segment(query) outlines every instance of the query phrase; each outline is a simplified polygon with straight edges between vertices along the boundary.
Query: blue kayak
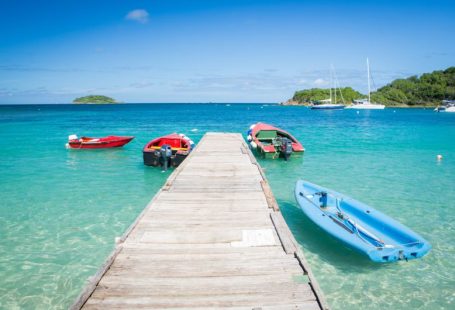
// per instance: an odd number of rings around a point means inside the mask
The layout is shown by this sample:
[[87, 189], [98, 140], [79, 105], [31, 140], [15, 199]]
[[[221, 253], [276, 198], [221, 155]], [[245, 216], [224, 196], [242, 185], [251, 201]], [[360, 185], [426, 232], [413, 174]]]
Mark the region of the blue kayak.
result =
[[425, 255], [431, 249], [431, 245], [423, 238], [415, 232], [384, 214], [365, 204], [355, 200], [347, 196], [309, 182], [301, 180], [296, 182], [295, 197], [303, 212], [317, 225], [330, 234], [356, 250], [366, 255], [374, 262], [391, 262], [419, 258]]

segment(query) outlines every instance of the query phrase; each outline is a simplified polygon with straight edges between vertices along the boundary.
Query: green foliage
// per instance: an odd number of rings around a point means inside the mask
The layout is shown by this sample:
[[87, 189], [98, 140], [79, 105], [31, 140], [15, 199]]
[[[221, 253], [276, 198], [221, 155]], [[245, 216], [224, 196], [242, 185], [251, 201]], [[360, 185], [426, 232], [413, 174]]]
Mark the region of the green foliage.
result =
[[98, 95], [90, 95], [88, 96], [80, 97], [73, 100], [73, 103], [82, 104], [80, 103], [91, 104], [97, 104], [116, 103], [118, 102], [114, 99], [106, 96]]
[[[308, 103], [315, 102], [331, 98], [330, 97], [330, 89], [313, 88], [299, 91], [296, 91], [292, 99], [294, 101], [301, 103]], [[354, 90], [350, 87], [341, 88], [337, 89], [337, 102], [342, 102], [341, 94], [346, 104], [351, 103], [353, 100], [365, 97], [366, 96]], [[332, 98], [335, 96], [332, 93]], [[332, 88], [332, 92], [335, 90]]]
[[419, 77], [413, 76], [406, 79], [397, 79], [371, 94], [373, 102], [377, 102], [389, 105], [407, 105], [411, 106], [418, 105], [438, 105], [443, 99], [455, 100], [455, 67], [451, 67], [443, 71], [435, 71], [431, 73], [427, 73], [423, 74]]

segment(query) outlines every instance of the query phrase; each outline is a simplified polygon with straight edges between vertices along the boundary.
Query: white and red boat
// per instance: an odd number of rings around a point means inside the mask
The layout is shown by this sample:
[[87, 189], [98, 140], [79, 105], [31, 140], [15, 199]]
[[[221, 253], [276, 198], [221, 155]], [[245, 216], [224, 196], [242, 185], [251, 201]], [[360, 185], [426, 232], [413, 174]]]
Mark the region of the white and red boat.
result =
[[144, 164], [148, 166], [162, 166], [165, 171], [169, 166], [176, 167], [187, 157], [194, 147], [194, 142], [189, 138], [183, 134], [172, 133], [168, 135], [156, 138], [146, 144], [143, 149], [143, 156]]
[[305, 149], [299, 141], [289, 133], [284, 130], [265, 123], [258, 123], [251, 126], [247, 133], [248, 138], [251, 148], [264, 158], [276, 158], [281, 157], [288, 160], [292, 154], [303, 154]]
[[68, 138], [68, 143], [66, 144], [67, 148], [76, 149], [93, 149], [112, 148], [121, 147], [133, 140], [135, 138], [132, 136], [110, 136], [98, 138], [84, 137], [78, 138], [77, 135], [70, 135]]

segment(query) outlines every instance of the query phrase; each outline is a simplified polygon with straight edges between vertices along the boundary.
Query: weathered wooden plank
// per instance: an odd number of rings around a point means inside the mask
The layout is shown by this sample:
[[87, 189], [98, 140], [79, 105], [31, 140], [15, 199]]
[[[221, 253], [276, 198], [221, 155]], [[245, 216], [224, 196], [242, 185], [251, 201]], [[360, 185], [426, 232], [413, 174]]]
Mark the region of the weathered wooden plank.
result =
[[277, 273], [276, 274], [266, 275], [254, 275], [244, 276], [234, 275], [215, 277], [217, 276], [204, 277], [200, 276], [194, 277], [177, 277], [155, 278], [116, 277], [112, 276], [103, 278], [100, 283], [100, 285], [144, 285], [144, 286], [148, 285], [156, 287], [165, 286], [176, 286], [183, 285], [193, 287], [220, 286], [224, 286], [226, 287], [247, 285], [253, 288], [256, 287], [261, 287], [265, 283], [271, 284], [294, 283], [296, 282], [295, 278], [289, 274]]
[[123, 244], [122, 252], [128, 249], [134, 249], [140, 251], [146, 251], [152, 253], [157, 253], [157, 252], [165, 254], [180, 253], [253, 253], [251, 252], [261, 253], [278, 252], [282, 251], [282, 246], [277, 244], [272, 246], [250, 247], [232, 247], [231, 244], [225, 243], [199, 244], [146, 244], [130, 242], [130, 240], [126, 240]]
[[208, 212], [209, 210], [216, 209], [222, 212], [236, 212], [240, 213], [245, 212], [245, 213], [255, 211], [264, 211], [268, 209], [267, 205], [259, 205], [247, 203], [238, 203], [240, 202], [215, 205], [207, 203], [202, 203], [197, 206], [188, 205], [183, 202], [179, 203], [172, 202], [171, 204], [160, 204], [154, 205], [154, 210], [147, 214], [151, 216], [156, 213], [161, 211], [174, 212], [180, 212], [178, 211], [186, 212], [190, 211], [202, 216]]
[[280, 212], [275, 212], [270, 214], [270, 216], [276, 228], [277, 233], [283, 246], [283, 248], [287, 254], [295, 254], [296, 250], [297, 250], [296, 246], [293, 242], [289, 235], [288, 230], [285, 229], [286, 224]]
[[185, 296], [181, 297], [177, 296], [166, 297], [148, 297], [144, 296], [139, 297], [119, 296], [107, 298], [98, 298], [94, 297], [90, 299], [89, 304], [93, 304], [102, 305], [110, 308], [120, 306], [127, 308], [144, 306], [156, 308], [181, 307], [206, 306], [207, 307], [227, 307], [252, 305], [258, 307], [262, 305], [281, 305], [285, 299], [288, 303], [292, 301], [296, 303], [310, 301], [315, 301], [315, 298], [309, 298], [303, 295], [297, 294], [293, 292], [276, 293], [276, 294], [232, 295], [220, 295], [215, 298], [212, 296]]
[[278, 212], [279, 208], [275, 198], [274, 197], [270, 187], [266, 180], [264, 180], [260, 183], [264, 193], [269, 207]]
[[244, 309], [316, 309], [325, 308], [325, 303], [321, 300], [318, 286], [301, 251], [290, 234], [262, 170], [239, 134], [210, 134], [205, 135], [193, 152], [170, 176], [161, 190], [119, 241], [118, 249], [114, 258], [107, 262], [96, 278], [75, 303], [75, 310], [83, 306], [87, 309], [129, 309], [133, 308], [152, 309], [208, 309], [217, 308]]
[[[215, 204], [213, 205], [204, 206], [199, 212], [194, 212], [195, 208], [187, 209], [188, 205], [184, 208], [178, 207], [178, 211], [172, 210], [173, 204], [163, 204], [160, 206], [167, 206], [171, 209], [165, 210], [160, 210], [160, 212], [156, 212], [155, 208], [149, 212], [144, 216], [143, 220], [170, 221], [177, 221], [186, 222], [197, 221], [212, 222], [220, 220], [232, 221], [253, 220], [271, 220], [267, 212], [259, 212], [256, 210], [249, 210], [247, 209], [243, 212], [221, 211], [217, 209], [217, 212], [213, 212], [212, 208], [217, 208], [220, 206]], [[262, 208], [263, 204], [258, 204]], [[192, 205], [198, 207], [200, 205]]]
[[145, 250], [139, 250], [123, 249], [122, 259], [140, 260], [174, 262], [179, 262], [192, 263], [188, 261], [201, 261], [208, 262], [213, 260], [217, 261], [228, 260], [236, 260], [238, 261], [246, 259], [251, 260], [262, 260], [287, 258], [291, 260], [295, 260], [293, 255], [291, 256], [279, 251], [273, 252], [240, 252], [218, 253], [181, 253], [177, 254], [173, 251], [171, 254], [151, 253]]
[[239, 265], [245, 266], [252, 265], [258, 266], [263, 265], [269, 265], [270, 258], [273, 258], [273, 263], [286, 266], [287, 265], [299, 265], [299, 263], [293, 256], [287, 255], [275, 255], [277, 254], [269, 255], [240, 255], [236, 253], [238, 255], [213, 255], [209, 254], [189, 255], [177, 255], [173, 256], [167, 255], [152, 255], [133, 253], [124, 253], [117, 258], [116, 262], [126, 264], [133, 264], [155, 260], [160, 261], [159, 266], [155, 266], [152, 268], [168, 268], [174, 265], [176, 261], [190, 265], [190, 263], [192, 268], [204, 267], [205, 264], [211, 264], [211, 266], [220, 265], [234, 266]]
[[189, 196], [185, 193], [173, 192], [164, 192], [160, 194], [159, 202], [163, 201], [172, 200], [172, 201], [177, 200], [192, 201], [190, 200], [213, 201], [220, 202], [227, 200], [227, 201], [244, 200], [265, 200], [264, 194], [260, 192], [255, 192], [248, 193], [232, 191], [231, 192], [213, 193], [208, 193], [200, 191], [201, 192], [196, 192]]
[[[283, 273], [287, 273], [298, 276], [302, 273], [300, 266], [284, 266], [271, 264], [270, 266], [247, 266], [243, 267], [235, 266], [229, 268], [227, 265], [224, 269], [212, 268], [209, 265], [199, 269], [193, 269], [189, 266], [177, 266], [163, 270], [154, 269], [138, 270], [125, 269], [113, 263], [110, 270], [105, 276], [118, 276], [125, 277], [146, 278], [154, 277], [158, 278], [185, 277], [199, 277], [226, 276], [234, 274], [239, 276], [252, 275], [269, 275]], [[267, 285], [267, 283], [263, 283], [263, 285]]]
[[290, 283], [271, 283], [267, 286], [252, 287], [250, 284], [228, 286], [224, 285], [218, 285], [215, 283], [206, 286], [194, 285], [189, 285], [153, 286], [135, 283], [133, 284], [124, 284], [112, 285], [100, 284], [98, 289], [93, 296], [95, 298], [105, 298], [121, 296], [130, 297], [136, 296], [139, 297], [155, 297], [155, 300], [165, 297], [175, 297], [179, 298], [184, 297], [191, 299], [195, 296], [202, 297], [211, 297], [214, 299], [220, 296], [231, 295], [234, 297], [245, 295], [258, 295], [289, 294], [298, 295], [308, 300], [314, 300], [314, 296], [310, 286], [308, 284]]

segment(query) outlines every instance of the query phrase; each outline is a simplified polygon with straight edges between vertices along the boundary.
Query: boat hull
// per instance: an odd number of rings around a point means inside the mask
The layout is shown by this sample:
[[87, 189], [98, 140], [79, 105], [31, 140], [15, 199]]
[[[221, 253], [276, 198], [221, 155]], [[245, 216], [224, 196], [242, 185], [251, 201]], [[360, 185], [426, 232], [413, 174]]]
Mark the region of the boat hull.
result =
[[354, 105], [347, 106], [346, 109], [351, 109], [368, 110], [380, 110], [385, 109], [385, 105], [377, 104], [352, 104]]
[[[252, 149], [255, 154], [264, 159], [272, 159], [283, 158], [283, 155], [279, 153], [274, 152], [270, 152], [265, 150], [261, 147], [255, 147], [253, 148], [250, 143], [250, 148]], [[296, 157], [301, 157], [304, 153], [304, 151], [293, 151], [291, 158]]]
[[314, 105], [309, 109], [316, 110], [341, 110], [345, 108], [345, 106], [341, 104], [323, 104], [319, 105]]
[[452, 107], [438, 107], [434, 109], [434, 111], [439, 112], [450, 112], [448, 113], [453, 112], [451, 113], [455, 112], [455, 106], [450, 106]]
[[97, 149], [112, 148], [116, 148], [121, 147], [130, 142], [135, 137], [109, 136], [108, 137], [98, 138], [87, 138], [83, 137], [80, 139], [70, 140], [67, 144], [68, 147], [72, 149]]
[[[161, 167], [165, 165], [159, 151], [150, 152], [146, 151], [143, 152], [143, 157], [144, 165], [157, 167]], [[178, 167], [183, 161], [187, 156], [187, 154], [175, 154], [170, 157], [168, 161], [168, 166], [171, 167]]]
[[[329, 234], [368, 257], [373, 261], [382, 263], [413, 259], [422, 257], [431, 249], [431, 245], [422, 237], [405, 226], [371, 207], [342, 194], [306, 181], [300, 180], [296, 182], [295, 197], [302, 211], [317, 225]], [[321, 193], [328, 193], [325, 199]]]
[[[144, 165], [158, 167], [175, 167], [179, 166], [190, 153], [194, 147], [194, 142], [184, 135], [174, 133], [169, 135], [156, 138], [152, 140], [145, 145], [143, 149], [143, 159]], [[165, 159], [162, 154], [161, 149], [165, 145], [169, 147], [171, 153]]]

